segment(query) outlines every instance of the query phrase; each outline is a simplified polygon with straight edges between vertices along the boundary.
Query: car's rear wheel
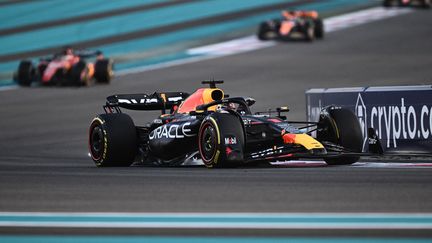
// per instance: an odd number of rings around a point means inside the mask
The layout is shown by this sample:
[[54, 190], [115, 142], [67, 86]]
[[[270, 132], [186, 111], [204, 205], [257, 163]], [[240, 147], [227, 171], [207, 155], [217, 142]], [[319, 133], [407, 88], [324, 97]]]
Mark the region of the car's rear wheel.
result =
[[206, 167], [210, 168], [232, 167], [237, 166], [243, 162], [243, 155], [245, 140], [244, 130], [243, 125], [238, 116], [230, 113], [220, 113], [216, 112], [206, 117], [202, 123], [198, 134], [199, 152]]
[[95, 64], [95, 71], [94, 76], [97, 82], [100, 83], [109, 83], [111, 80], [114, 74], [113, 69], [113, 61], [110, 59], [103, 59], [101, 60], [97, 60]]
[[137, 151], [137, 135], [136, 128], [130, 116], [121, 113], [119, 114], [116, 113], [112, 114], [102, 114], [93, 119], [90, 126], [89, 133], [89, 152], [97, 167], [126, 166], [130, 166], [134, 161]]
[[[362, 151], [363, 143], [363, 137], [360, 125], [357, 118], [354, 113], [349, 110], [341, 108], [343, 109], [328, 109], [328, 115], [320, 117], [319, 125], [321, 129], [317, 132], [317, 139], [320, 141], [327, 141], [343, 147], [346, 152], [359, 153]], [[357, 156], [342, 156], [329, 158], [325, 158], [326, 163], [330, 165], [341, 165], [352, 164], [358, 161], [360, 157], [356, 155]]]
[[267, 40], [269, 39], [268, 35], [271, 30], [271, 28], [270, 28], [268, 23], [266, 22], [264, 22], [260, 24], [258, 31], [257, 36], [259, 40]]
[[36, 71], [31, 61], [25, 60], [23, 61], [21, 61], [18, 67], [17, 73], [16, 75], [17, 83], [22, 86], [30, 86], [35, 77], [36, 73]]

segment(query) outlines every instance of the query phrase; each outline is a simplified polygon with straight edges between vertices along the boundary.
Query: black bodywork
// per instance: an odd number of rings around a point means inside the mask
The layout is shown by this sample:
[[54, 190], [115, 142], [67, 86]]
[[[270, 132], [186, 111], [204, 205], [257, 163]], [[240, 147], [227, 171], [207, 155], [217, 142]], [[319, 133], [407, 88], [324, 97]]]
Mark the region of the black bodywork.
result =
[[[90, 153], [97, 166], [128, 166], [134, 162], [150, 165], [162, 165], [173, 166], [182, 165], [202, 160], [207, 167], [230, 167], [245, 163], [294, 159], [303, 158], [318, 158], [323, 159], [330, 164], [350, 164], [357, 161], [362, 151], [363, 139], [358, 122], [354, 115], [348, 111], [334, 107], [328, 107], [323, 110], [319, 122], [305, 122], [287, 121], [283, 113], [289, 110], [281, 106], [273, 111], [252, 113], [250, 107], [255, 101], [250, 98], [239, 97], [225, 98], [218, 93], [211, 102], [198, 105], [195, 109], [187, 113], [180, 113], [176, 110], [190, 95], [185, 92], [165, 92], [167, 93], [117, 95], [109, 96], [104, 107], [105, 113], [96, 117], [91, 124], [89, 134], [89, 145]], [[161, 110], [162, 114], [150, 123], [143, 126], [136, 126], [130, 117], [122, 112], [121, 108], [137, 110]], [[300, 142], [288, 140], [301, 136], [305, 137], [311, 148]], [[215, 87], [216, 81], [210, 81], [210, 90], [213, 94], [220, 90]], [[122, 141], [118, 146], [111, 140]], [[352, 114], [351, 120], [343, 118]], [[316, 134], [316, 141], [312, 138], [312, 134]], [[336, 128], [335, 121], [340, 124]], [[123, 135], [129, 131], [131, 135]], [[116, 153], [109, 154], [114, 149]]]

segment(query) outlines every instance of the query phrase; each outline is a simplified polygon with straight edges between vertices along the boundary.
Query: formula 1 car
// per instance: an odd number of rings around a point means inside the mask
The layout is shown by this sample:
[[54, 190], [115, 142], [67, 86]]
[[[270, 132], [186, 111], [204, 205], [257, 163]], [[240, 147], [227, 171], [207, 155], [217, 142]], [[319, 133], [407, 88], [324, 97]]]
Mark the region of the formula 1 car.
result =
[[432, 4], [432, 1], [430, 0], [384, 0], [383, 2], [383, 6], [387, 7], [398, 6], [404, 7], [409, 6], [416, 6], [424, 8], [430, 8]]
[[74, 51], [70, 48], [66, 48], [62, 53], [55, 54], [50, 58], [41, 58], [36, 67], [30, 60], [24, 60], [20, 62], [18, 69], [14, 75], [14, 79], [20, 86], [29, 86], [35, 81], [47, 86], [58, 85], [89, 86], [95, 81], [99, 83], [109, 83], [113, 75], [113, 61], [110, 59], [105, 59], [101, 51], [94, 51], [84, 50]]
[[[206, 167], [232, 167], [247, 163], [293, 160], [301, 158], [323, 159], [330, 165], [352, 164], [357, 161], [362, 154], [363, 138], [359, 123], [355, 115], [350, 110], [334, 107], [323, 108], [318, 122], [303, 122], [287, 121], [283, 113], [289, 110], [285, 107], [280, 107], [273, 111], [252, 113], [250, 108], [256, 101], [251, 98], [239, 97], [227, 98], [222, 89], [216, 87], [221, 81], [203, 81], [203, 84], [210, 84], [208, 88], [200, 88], [190, 95], [185, 92], [171, 92], [147, 94], [122, 94], [109, 96], [104, 107], [105, 113], [95, 117], [90, 125], [88, 137], [89, 153], [97, 167], [110, 166], [129, 166], [134, 162], [150, 165], [178, 166], [187, 164], [191, 161], [202, 161]], [[122, 112], [121, 108], [136, 110], [161, 110], [162, 114], [147, 125], [136, 125], [130, 116]], [[379, 152], [380, 145], [375, 135], [371, 134], [371, 144], [369, 149]], [[317, 133], [314, 138], [311, 133]]]
[[263, 40], [275, 39], [282, 40], [301, 40], [312, 41], [316, 39], [322, 39], [324, 36], [324, 25], [322, 19], [318, 15], [317, 11], [282, 11], [282, 18], [275, 19], [266, 21], [261, 23], [259, 27], [257, 35], [258, 39]]

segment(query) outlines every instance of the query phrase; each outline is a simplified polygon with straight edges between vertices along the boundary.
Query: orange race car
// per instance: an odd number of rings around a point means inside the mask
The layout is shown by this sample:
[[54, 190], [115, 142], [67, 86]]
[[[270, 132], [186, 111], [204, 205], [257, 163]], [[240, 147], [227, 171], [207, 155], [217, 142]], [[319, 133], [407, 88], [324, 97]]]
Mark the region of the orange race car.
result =
[[92, 84], [95, 80], [99, 83], [109, 83], [113, 75], [113, 60], [105, 58], [101, 51], [96, 51], [82, 50], [74, 51], [71, 47], [67, 47], [60, 53], [54, 54], [52, 58], [41, 58], [37, 66], [36, 66], [29, 60], [24, 60], [20, 62], [18, 69], [14, 75], [14, 79], [20, 86], [30, 86], [33, 82], [37, 82], [43, 85], [57, 85], [88, 86]]
[[261, 23], [259, 27], [257, 35], [260, 40], [278, 39], [283, 40], [292, 40], [297, 39], [311, 41], [315, 40], [316, 38], [320, 39], [324, 37], [324, 25], [322, 20], [316, 11], [289, 11], [285, 10], [281, 12], [282, 17], [280, 18], [266, 21]]

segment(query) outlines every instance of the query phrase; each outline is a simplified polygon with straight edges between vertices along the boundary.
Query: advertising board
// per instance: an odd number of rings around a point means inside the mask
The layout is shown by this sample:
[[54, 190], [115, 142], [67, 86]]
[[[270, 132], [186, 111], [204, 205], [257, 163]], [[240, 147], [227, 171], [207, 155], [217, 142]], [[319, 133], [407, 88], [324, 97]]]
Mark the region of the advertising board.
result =
[[384, 150], [388, 153], [432, 153], [432, 85], [418, 85], [416, 86], [394, 86], [372, 87], [339, 88], [319, 89], [309, 89], [306, 93], [307, 117], [308, 121], [317, 121], [319, 117], [319, 113], [322, 108], [326, 106], [333, 105], [350, 109], [355, 113], [358, 118], [365, 139], [364, 141], [363, 150], [367, 151], [367, 130], [369, 127], [374, 128], [380, 140]]

